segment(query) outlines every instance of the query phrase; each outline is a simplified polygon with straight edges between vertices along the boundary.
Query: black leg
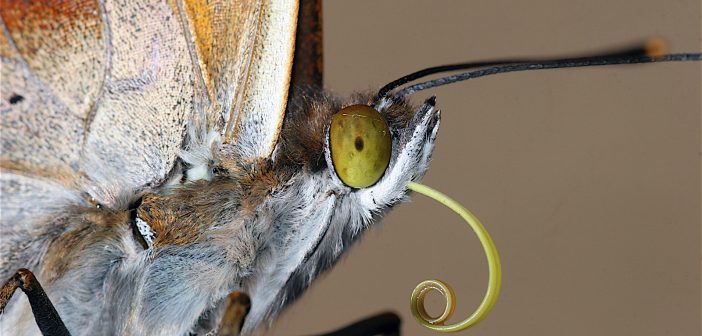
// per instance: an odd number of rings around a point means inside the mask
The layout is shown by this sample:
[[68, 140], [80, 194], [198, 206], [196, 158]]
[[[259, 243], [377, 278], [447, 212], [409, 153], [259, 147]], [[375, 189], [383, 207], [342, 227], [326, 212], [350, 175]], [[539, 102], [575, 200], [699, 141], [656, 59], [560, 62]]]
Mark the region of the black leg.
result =
[[71, 336], [64, 324], [55, 308], [32, 272], [26, 269], [19, 269], [3, 286], [0, 290], [0, 314], [2, 314], [8, 302], [17, 288], [20, 288], [26, 295], [30, 303], [37, 325], [44, 336]]
[[232, 292], [227, 298], [226, 308], [218, 329], [218, 336], [238, 336], [243, 325], [245, 317], [248, 313], [251, 306], [250, 298], [245, 294], [241, 292]]
[[368, 335], [399, 336], [401, 321], [397, 314], [390, 312], [386, 312], [359, 321], [335, 331], [320, 335], [323, 336], [359, 336]]

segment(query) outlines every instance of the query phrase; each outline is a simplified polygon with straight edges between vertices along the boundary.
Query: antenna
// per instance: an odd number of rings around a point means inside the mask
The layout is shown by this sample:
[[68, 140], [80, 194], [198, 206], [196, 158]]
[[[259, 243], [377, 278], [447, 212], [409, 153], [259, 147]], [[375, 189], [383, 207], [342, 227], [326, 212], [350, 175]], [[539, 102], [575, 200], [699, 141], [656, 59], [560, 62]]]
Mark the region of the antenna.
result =
[[501, 73], [532, 70], [623, 64], [631, 64], [676, 61], [702, 61], [702, 53], [664, 54], [667, 50], [667, 45], [662, 39], [652, 38], [644, 43], [628, 48], [600, 54], [582, 57], [545, 59], [509, 59], [486, 61], [463, 63], [431, 67], [409, 74], [391, 82], [381, 88], [378, 93], [379, 100], [389, 95], [394, 90], [405, 84], [433, 74], [462, 70], [481, 68], [485, 69], [466, 72], [443, 77], [413, 85], [399, 91], [395, 96], [404, 97], [422, 90], [466, 80]]

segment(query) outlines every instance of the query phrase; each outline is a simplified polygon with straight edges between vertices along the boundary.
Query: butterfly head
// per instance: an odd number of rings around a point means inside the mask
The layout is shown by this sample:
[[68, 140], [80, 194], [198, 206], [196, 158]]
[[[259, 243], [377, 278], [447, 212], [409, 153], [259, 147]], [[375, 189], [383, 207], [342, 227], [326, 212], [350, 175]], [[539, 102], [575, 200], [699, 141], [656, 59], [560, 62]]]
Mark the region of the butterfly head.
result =
[[289, 104], [279, 144], [273, 156], [274, 160], [302, 167], [303, 171], [325, 177], [331, 190], [339, 195], [353, 195], [372, 204], [371, 211], [379, 211], [380, 207], [393, 204], [404, 197], [407, 182], [421, 179], [427, 171], [440, 123], [440, 113], [435, 107], [435, 97], [428, 98], [419, 108], [413, 106], [404, 99], [396, 98], [378, 98], [371, 94], [357, 94], [342, 102], [320, 91], [294, 95]]
[[440, 123], [440, 114], [432, 97], [416, 108], [403, 99], [377, 99], [373, 94], [356, 94], [343, 102], [320, 90], [311, 90], [294, 93], [289, 103], [278, 143], [271, 157], [271, 168], [279, 178], [258, 216], [262, 218], [277, 218], [265, 243], [265, 258], [259, 258], [270, 262], [258, 264], [256, 280], [243, 289], [252, 296], [252, 309], [246, 321], [252, 329], [267, 317], [275, 315], [301, 294], [320, 273], [330, 268], [361, 234], [394, 205], [407, 198], [407, 182], [420, 180], [427, 171]]

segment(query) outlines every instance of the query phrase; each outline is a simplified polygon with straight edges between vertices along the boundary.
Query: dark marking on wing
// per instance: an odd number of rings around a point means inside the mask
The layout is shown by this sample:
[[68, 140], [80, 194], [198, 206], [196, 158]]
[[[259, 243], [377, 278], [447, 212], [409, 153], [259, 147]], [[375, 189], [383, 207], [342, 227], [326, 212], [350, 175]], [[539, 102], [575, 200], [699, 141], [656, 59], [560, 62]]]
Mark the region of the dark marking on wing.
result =
[[24, 99], [24, 97], [20, 95], [17, 94], [13, 94], [9, 99], [9, 103], [13, 105], [14, 105], [23, 101]]

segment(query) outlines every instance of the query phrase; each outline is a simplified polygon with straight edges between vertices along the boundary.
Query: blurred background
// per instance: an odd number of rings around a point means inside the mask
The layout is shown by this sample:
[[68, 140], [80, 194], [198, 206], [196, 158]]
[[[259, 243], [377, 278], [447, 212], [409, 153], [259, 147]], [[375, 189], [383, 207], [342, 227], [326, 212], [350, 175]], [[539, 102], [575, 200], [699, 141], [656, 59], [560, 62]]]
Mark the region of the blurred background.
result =
[[[700, 159], [701, 63], [663, 64], [540, 71], [499, 75], [417, 93], [417, 102], [435, 94], [443, 119], [432, 166], [423, 182], [458, 199], [482, 220], [500, 249], [503, 267], [503, 292], [489, 317], [464, 335], [700, 335], [700, 202]], [[572, 56], [626, 46], [650, 36], [667, 37], [673, 52], [701, 51], [702, 13], [699, 0], [658, 1], [654, 0], [406, 1], [324, 1], [325, 87], [343, 96], [359, 90], [375, 89], [400, 76], [425, 67], [464, 61], [514, 57]], [[452, 323], [468, 316], [481, 301], [487, 284], [487, 267], [483, 250], [471, 230], [452, 212], [430, 199], [416, 194], [410, 203], [396, 207], [382, 224], [371, 230], [331, 272], [317, 280], [310, 290], [281, 317], [272, 333], [276, 335], [304, 335], [325, 332], [381, 311], [392, 310], [403, 316], [403, 335], [432, 335], [410, 316], [409, 297], [414, 286], [424, 279], [439, 278], [452, 285], [459, 301]], [[429, 297], [430, 312], [438, 313], [444, 306], [439, 295]]]

